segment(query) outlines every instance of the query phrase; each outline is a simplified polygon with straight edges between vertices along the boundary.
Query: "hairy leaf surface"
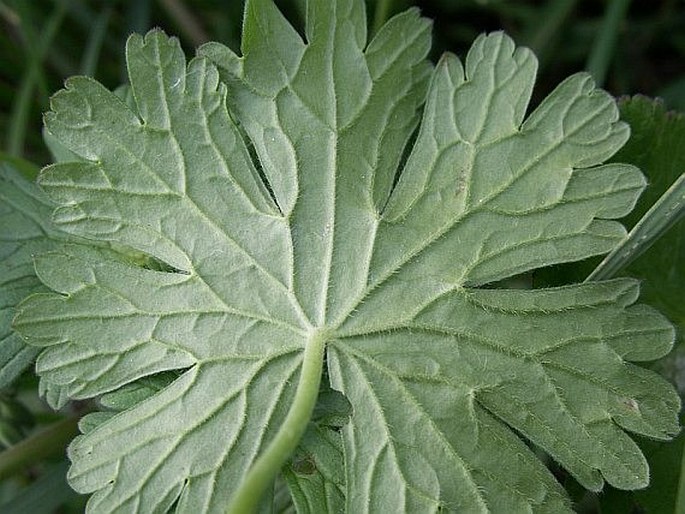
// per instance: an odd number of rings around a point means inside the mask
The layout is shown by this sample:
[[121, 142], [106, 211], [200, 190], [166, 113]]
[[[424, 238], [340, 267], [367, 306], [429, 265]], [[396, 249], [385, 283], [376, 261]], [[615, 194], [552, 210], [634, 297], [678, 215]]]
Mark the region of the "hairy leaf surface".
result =
[[[53, 249], [66, 237], [58, 231], [50, 221], [51, 212], [54, 207], [47, 199], [44, 194], [19, 171], [19, 166], [30, 166], [26, 162], [15, 160], [5, 156], [0, 156], [0, 388], [8, 386], [30, 365], [38, 353], [39, 349], [25, 344], [11, 328], [11, 322], [15, 312], [16, 305], [29, 294], [46, 289], [35, 275], [33, 264], [33, 254]], [[35, 176], [39, 170], [28, 170]]]
[[[119, 397], [125, 410], [91, 419], [70, 449], [70, 483], [81, 493], [91, 493], [89, 512], [243, 512], [257, 508], [256, 496], [292, 455], [285, 473], [299, 509], [307, 513], [343, 504], [346, 512], [568, 512], [566, 493], [522, 439], [545, 450], [587, 488], [600, 490], [605, 481], [620, 488], [643, 488], [649, 479], [645, 460], [627, 431], [665, 440], [677, 432], [679, 399], [665, 380], [629, 362], [655, 359], [670, 351], [674, 330], [656, 311], [635, 303], [639, 286], [630, 279], [528, 291], [485, 288], [487, 284], [531, 269], [608, 252], [626, 233], [616, 219], [628, 213], [645, 184], [640, 171], [626, 164], [601, 165], [627, 140], [628, 127], [617, 121], [616, 103], [584, 74], [571, 76], [526, 117], [536, 69], [535, 57], [500, 33], [478, 37], [463, 63], [446, 54], [433, 70], [426, 61], [431, 25], [413, 9], [394, 18], [368, 43], [362, 0], [308, 1], [305, 33], [301, 36], [268, 0], [247, 2], [241, 57], [219, 44], [208, 44], [187, 65], [178, 42], [157, 31], [130, 39], [126, 50], [133, 108], [90, 78], [73, 77], [54, 98], [46, 122], [49, 132], [85, 162], [59, 163], [44, 169], [39, 182], [58, 205], [53, 219], [65, 232], [142, 251], [157, 266], [139, 266], [98, 249], [73, 246], [36, 258], [37, 273], [53, 293], [35, 295], [25, 302], [14, 326], [34, 345], [45, 347], [36, 364], [44, 382], [60, 385], [71, 398]], [[338, 430], [319, 432], [310, 424], [325, 362], [331, 387], [348, 398], [352, 414]], [[178, 377], [136, 402], [120, 392], [140, 379], [174, 371]]]

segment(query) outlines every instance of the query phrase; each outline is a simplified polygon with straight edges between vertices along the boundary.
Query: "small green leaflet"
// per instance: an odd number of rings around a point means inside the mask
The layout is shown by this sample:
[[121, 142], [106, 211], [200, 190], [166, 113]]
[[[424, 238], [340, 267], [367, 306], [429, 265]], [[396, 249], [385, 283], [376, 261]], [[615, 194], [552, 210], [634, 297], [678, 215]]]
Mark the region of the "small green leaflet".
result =
[[[534, 56], [501, 33], [478, 37], [463, 63], [447, 54], [434, 69], [426, 62], [431, 24], [412, 9], [395, 17], [368, 43], [363, 0], [309, 0], [303, 38], [268, 0], [247, 1], [241, 57], [213, 42], [187, 64], [177, 41], [158, 31], [129, 38], [126, 57], [135, 109], [91, 79], [75, 76], [54, 98], [45, 126], [56, 139], [86, 162], [60, 163], [45, 168], [38, 182], [58, 206], [52, 218], [65, 232], [142, 252], [159, 265], [154, 270], [96, 248], [72, 246], [36, 257], [36, 271], [53, 293], [33, 295], [22, 306], [14, 325], [30, 344], [43, 348], [36, 365], [41, 378], [76, 400], [110, 394], [147, 376], [175, 371], [179, 377], [115, 414], [92, 419], [71, 446], [69, 482], [80, 493], [91, 493], [88, 512], [251, 512], [286, 462], [285, 477], [301, 512], [313, 512], [329, 500], [351, 514], [385, 512], [569, 512], [566, 493], [522, 439], [543, 448], [585, 487], [600, 491], [605, 481], [619, 488], [641, 488], [649, 481], [645, 459], [626, 431], [665, 441], [678, 432], [679, 398], [667, 381], [627, 361], [655, 360], [671, 349], [674, 328], [657, 312], [636, 302], [638, 283], [625, 279], [540, 290], [508, 290], [483, 287], [519, 272], [608, 252], [626, 233], [616, 219], [629, 213], [646, 182], [637, 168], [620, 164], [601, 165], [626, 141], [629, 127], [618, 121], [616, 103], [583, 73], [569, 78], [525, 118], [537, 66]], [[352, 411], [341, 428], [318, 434], [312, 419], [324, 371], [331, 387], [346, 396]], [[306, 489], [294, 475], [314, 475]]]

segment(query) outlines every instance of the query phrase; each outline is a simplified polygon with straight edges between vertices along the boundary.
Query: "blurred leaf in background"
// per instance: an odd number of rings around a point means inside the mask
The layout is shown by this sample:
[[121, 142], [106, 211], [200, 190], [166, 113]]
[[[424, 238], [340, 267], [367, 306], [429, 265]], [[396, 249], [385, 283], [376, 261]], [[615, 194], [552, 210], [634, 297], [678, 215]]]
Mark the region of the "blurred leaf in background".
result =
[[[620, 103], [621, 117], [631, 125], [632, 135], [628, 143], [613, 159], [618, 162], [628, 162], [639, 166], [650, 180], [650, 184], [641, 198], [636, 208], [626, 219], [627, 226], [633, 226], [659, 198], [685, 171], [685, 114], [668, 112], [662, 103], [642, 96], [623, 99]], [[650, 367], [660, 372], [678, 386], [681, 397], [685, 397], [685, 302], [682, 295], [685, 290], [685, 224], [682, 220], [623, 272], [642, 280], [642, 300], [664, 312], [678, 326], [678, 336], [675, 349], [666, 357], [654, 363]], [[671, 512], [678, 513], [685, 512], [685, 498], [678, 498], [679, 489], [685, 489], [684, 474], [682, 468], [685, 434], [681, 433], [674, 443], [667, 446], [653, 441], [644, 441], [641, 445], [648, 459], [652, 473], [652, 486], [644, 491], [633, 493], [635, 501], [650, 513]], [[685, 417], [681, 417], [681, 423], [685, 421]], [[676, 472], [680, 467], [680, 475]]]
[[[640, 167], [649, 179], [649, 185], [641, 197], [636, 207], [625, 220], [627, 226], [634, 226], [647, 211], [685, 171], [685, 114], [667, 111], [663, 103], [643, 96], [622, 99], [619, 103], [622, 118], [631, 125], [632, 137], [614, 158], [614, 162], [627, 162]], [[673, 228], [646, 253], [629, 266], [627, 272], [634, 277], [643, 279], [642, 292], [643, 300], [659, 309], [681, 328], [679, 340], [682, 344], [685, 325], [685, 303], [682, 298], [685, 287], [685, 234], [682, 223]], [[681, 393], [685, 393], [685, 376], [675, 376], [671, 378], [678, 383]]]
[[12, 155], [23, 156], [43, 164], [48, 162], [49, 158], [40, 136], [42, 111], [47, 110], [50, 95], [61, 87], [64, 78], [74, 75], [87, 75], [95, 77], [109, 87], [115, 88], [125, 79], [123, 52], [126, 39], [131, 32], [143, 33], [155, 26], [161, 26], [179, 36], [186, 52], [192, 55], [198, 45], [210, 39], [220, 40], [232, 46], [238, 45], [242, 17], [242, 1], [202, 0], [187, 2], [180, 0], [2, 0], [0, 6], [0, 140], [3, 150]]
[[[518, 44], [529, 46], [539, 57], [541, 64], [536, 98], [543, 98], [565, 76], [585, 68], [591, 55], [601, 53], [607, 76], [603, 86], [615, 95], [641, 93], [651, 96], [663, 95], [669, 108], [685, 109], [685, 5], [682, 0], [631, 1], [626, 0], [420, 0], [369, 0], [368, 17], [372, 30], [390, 16], [412, 5], [420, 6], [424, 15], [435, 20], [434, 60], [446, 49], [462, 55], [477, 35], [485, 31], [505, 29]], [[179, 36], [186, 52], [191, 56], [199, 44], [208, 40], [218, 41], [238, 50], [244, 0], [0, 0], [0, 106], [0, 131], [2, 148], [14, 155], [21, 155], [43, 164], [50, 160], [40, 137], [41, 113], [47, 109], [49, 96], [60, 87], [66, 77], [77, 74], [92, 75], [110, 89], [124, 81], [123, 46], [130, 32], [144, 33], [156, 26]], [[290, 18], [301, 25], [305, 0], [276, 0], [276, 4]], [[598, 51], [605, 41], [609, 43], [604, 53]], [[618, 3], [622, 9], [611, 8]]]

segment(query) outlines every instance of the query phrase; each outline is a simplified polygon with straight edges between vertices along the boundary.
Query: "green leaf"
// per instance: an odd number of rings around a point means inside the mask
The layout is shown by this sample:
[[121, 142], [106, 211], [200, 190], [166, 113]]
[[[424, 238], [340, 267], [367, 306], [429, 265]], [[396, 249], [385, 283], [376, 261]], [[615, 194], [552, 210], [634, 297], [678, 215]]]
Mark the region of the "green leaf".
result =
[[30, 513], [35, 514], [54, 514], [64, 504], [76, 496], [66, 482], [65, 477], [68, 467], [68, 462], [64, 461], [49, 466], [41, 476], [27, 488], [23, 489], [10, 500], [0, 505], [3, 512], [14, 514]]
[[[685, 135], [685, 116], [681, 113], [667, 112], [661, 101], [641, 96], [623, 99], [620, 103], [622, 118], [629, 122], [633, 128], [632, 137], [615, 158], [638, 165], [645, 170], [651, 182], [649, 187], [628, 221], [633, 227], [627, 239], [610, 253], [590, 275], [589, 279], [611, 276], [612, 272], [628, 265], [650, 248], [651, 244], [658, 239], [658, 244], [647, 256], [630, 268], [629, 273], [648, 280], [645, 296], [652, 302], [664, 309], [681, 327], [685, 326], [685, 309], [681, 303], [680, 292], [685, 285], [685, 275], [680, 264], [685, 253], [685, 241], [681, 221], [685, 213], [685, 153], [679, 143]], [[667, 236], [662, 235], [670, 230]]]
[[290, 489], [293, 502], [299, 513], [344, 512], [345, 506], [345, 479], [343, 453], [343, 442], [339, 428], [348, 423], [351, 412], [351, 406], [341, 394], [330, 388], [329, 382], [325, 380], [322, 385], [317, 404], [312, 416], [312, 420], [296, 451], [283, 470], [283, 476]]
[[31, 412], [19, 401], [15, 398], [0, 395], [0, 450], [9, 447], [21, 441], [35, 424], [35, 420]]
[[[685, 148], [681, 143], [685, 137], [685, 114], [667, 111], [660, 101], [641, 96], [637, 96], [623, 100], [620, 104], [623, 119], [631, 124], [633, 135], [628, 143], [615, 158], [636, 164], [645, 171], [650, 183], [636, 209], [626, 221], [632, 227], [657, 201], [664, 193], [676, 183], [685, 171]], [[682, 265], [685, 254], [685, 232], [682, 221], [668, 232], [649, 250], [628, 267], [627, 273], [644, 281], [642, 297], [660, 309], [680, 327], [680, 333], [685, 327], [685, 305], [682, 301], [682, 292], [685, 287], [685, 269]], [[681, 197], [679, 210], [683, 210]]]
[[308, 514], [345, 512], [345, 476], [344, 471], [342, 438], [338, 432], [323, 427], [315, 426], [305, 434], [297, 450], [283, 472], [298, 513]]
[[658, 240], [674, 226], [678, 224], [685, 216], [685, 171], [633, 228], [621, 244], [614, 249], [587, 278], [587, 280], [598, 280], [611, 278], [624, 267], [631, 263], [646, 251]]
[[[685, 444], [685, 434], [681, 432], [671, 445], [659, 442], [647, 441], [642, 442], [641, 445], [650, 465], [652, 484], [649, 488], [633, 493], [638, 503], [649, 513], [669, 512], [680, 513], [685, 505], [678, 497], [679, 491], [682, 487], [684, 473], [682, 468], [683, 452]], [[685, 421], [685, 417], [681, 415], [681, 423]]]
[[[622, 99], [619, 103], [622, 118], [631, 124], [631, 138], [613, 159], [634, 163], [644, 170], [650, 183], [634, 210], [627, 219], [627, 224], [633, 227], [676, 181], [680, 180], [685, 169], [685, 148], [681, 143], [685, 135], [685, 114], [667, 111], [662, 102], [639, 95], [634, 97]], [[685, 272], [682, 263], [685, 258], [685, 234], [682, 221], [667, 232], [650, 248], [627, 268], [624, 272], [642, 280], [641, 298], [658, 307], [676, 324], [677, 332], [676, 348], [665, 358], [651, 364], [651, 368], [658, 371], [676, 384], [682, 398], [685, 394], [685, 347], [683, 335], [685, 327], [685, 306], [682, 301], [682, 292], [685, 287]], [[673, 444], [654, 442], [640, 442], [650, 465], [652, 481], [648, 489], [632, 494], [633, 500], [651, 512], [680, 512], [685, 505], [682, 495], [685, 472], [681, 463], [685, 457], [683, 450], [684, 435], [681, 433]]]
[[0, 388], [8, 386], [32, 363], [38, 352], [37, 348], [26, 345], [11, 329], [11, 323], [17, 304], [31, 293], [45, 290], [35, 274], [33, 267], [33, 255], [53, 248], [59, 239], [58, 233], [49, 220], [54, 207], [37, 187], [27, 179], [26, 175], [37, 174], [37, 169], [32, 172], [30, 163], [3, 156], [0, 159]]
[[[13, 383], [17, 377], [32, 365], [39, 352], [37, 348], [26, 344], [11, 327], [17, 304], [30, 294], [47, 291], [37, 276], [34, 267], [34, 257], [41, 253], [61, 248], [66, 244], [84, 244], [84, 241], [59, 230], [50, 219], [55, 206], [35, 184], [26, 178], [38, 175], [38, 169], [27, 161], [3, 155], [0, 159], [0, 257], [0, 354], [0, 389]], [[66, 404], [69, 398], [60, 387], [53, 384], [41, 383], [40, 393], [53, 408], [58, 409]]]
[[44, 127], [42, 135], [44, 143], [48, 148], [52, 157], [55, 162], [70, 162], [78, 159], [78, 156], [67, 148], [47, 130]]
[[[72, 246], [36, 257], [37, 273], [53, 293], [34, 295], [23, 304], [14, 326], [32, 344], [43, 348], [36, 367], [44, 382], [59, 385], [71, 399], [118, 395], [123, 412], [91, 418], [70, 448], [70, 484], [80, 493], [91, 493], [88, 512], [255, 512], [280, 471], [315, 475], [305, 491], [302, 479], [288, 480], [296, 505], [303, 510], [343, 504], [346, 512], [570, 512], [570, 503], [561, 486], [525, 443], [526, 439], [545, 450], [586, 487], [598, 491], [606, 481], [620, 488], [644, 488], [649, 476], [645, 459], [627, 431], [666, 441], [678, 431], [679, 398], [667, 382], [630, 362], [657, 359], [671, 349], [674, 329], [655, 310], [635, 303], [639, 286], [629, 279], [536, 290], [488, 289], [486, 284], [535, 268], [608, 252], [626, 233], [615, 219], [629, 213], [645, 183], [640, 171], [631, 165], [602, 165], [628, 138], [613, 100], [582, 73], [567, 79], [526, 118], [536, 67], [535, 57], [500, 32], [478, 38], [463, 63], [447, 54], [432, 72], [426, 61], [431, 27], [414, 9], [392, 18], [368, 44], [362, 0], [308, 1], [305, 41], [268, 0], [247, 2], [241, 58], [219, 44], [208, 44], [187, 66], [178, 42], [158, 31], [129, 38], [126, 57], [135, 109], [91, 79], [75, 77], [53, 99], [47, 130], [85, 162], [58, 163], [43, 170], [39, 183], [58, 205], [53, 218], [64, 231], [142, 252], [143, 259], [120, 258], [109, 250]], [[332, 432], [310, 434], [323, 376], [350, 402], [352, 415], [339, 429], [342, 455], [327, 443]], [[126, 396], [132, 382], [175, 370], [178, 377], [141, 400]]]

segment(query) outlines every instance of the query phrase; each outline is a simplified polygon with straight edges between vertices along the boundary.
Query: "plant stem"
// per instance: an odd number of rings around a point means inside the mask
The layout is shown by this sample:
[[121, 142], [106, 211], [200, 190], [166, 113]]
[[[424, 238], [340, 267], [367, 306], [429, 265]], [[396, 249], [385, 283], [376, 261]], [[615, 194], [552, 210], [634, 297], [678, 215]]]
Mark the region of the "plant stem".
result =
[[273, 439], [248, 472], [243, 482], [237, 491], [227, 511], [228, 514], [251, 514], [257, 511], [261, 500], [266, 490], [273, 482], [283, 465], [296, 448], [307, 427], [318, 397], [323, 366], [324, 354], [327, 339], [325, 334], [316, 331], [305, 346], [302, 366], [295, 396], [286, 418]]
[[15, 474], [30, 465], [41, 461], [45, 458], [63, 452], [68, 442], [78, 434], [78, 417], [68, 417], [53, 424], [6, 450], [0, 454], [0, 481]]
[[674, 512], [685, 512], [685, 453], [684, 451], [681, 460], [680, 477], [678, 483], [677, 493], [676, 498], [676, 503]]

